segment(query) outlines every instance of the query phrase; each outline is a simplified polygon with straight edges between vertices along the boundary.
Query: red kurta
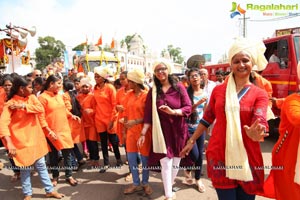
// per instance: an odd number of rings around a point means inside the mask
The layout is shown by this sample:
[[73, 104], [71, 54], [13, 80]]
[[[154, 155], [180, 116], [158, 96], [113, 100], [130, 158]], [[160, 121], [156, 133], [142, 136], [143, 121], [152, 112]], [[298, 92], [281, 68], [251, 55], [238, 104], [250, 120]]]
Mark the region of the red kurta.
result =
[[[69, 116], [68, 121], [71, 131], [71, 133], [74, 144], [82, 142], [84, 142], [86, 139], [85, 135], [81, 122], [77, 120], [74, 120], [71, 116], [70, 118]], [[65, 92], [63, 95], [63, 99], [65, 103], [65, 105], [69, 113], [67, 114], [72, 115], [71, 111], [72, 109], [71, 98], [68, 92]]]
[[96, 102], [95, 122], [97, 131], [98, 133], [105, 132], [112, 133], [116, 133], [116, 123], [114, 123], [114, 127], [112, 129], [108, 130], [108, 126], [111, 121], [115, 122], [117, 118], [117, 112], [115, 107], [116, 105], [116, 90], [113, 85], [109, 83], [105, 83], [103, 87], [101, 88], [97, 87], [96, 85], [94, 91], [94, 95]]
[[[71, 117], [71, 115], [67, 116], [68, 114], [65, 104], [63, 100], [62, 95], [53, 93], [48, 91], [44, 91], [38, 98], [45, 110], [45, 114], [44, 112], [41, 116], [40, 114], [42, 128], [43, 127], [49, 127], [56, 134], [58, 138], [57, 140], [52, 140], [50, 137], [50, 140], [57, 150], [72, 148], [74, 147], [73, 140], [72, 141], [71, 131], [69, 126], [67, 117]], [[46, 135], [49, 133], [45, 133]]]
[[[148, 130], [145, 136], [145, 141], [143, 145], [140, 149], [137, 146], [137, 142], [140, 136], [143, 127], [143, 123], [142, 123], [135, 125], [127, 130], [126, 141], [126, 151], [129, 152], [139, 152], [144, 156], [149, 156], [149, 154], [151, 146], [152, 141], [151, 140], [151, 129], [148, 129]], [[148, 91], [142, 91], [137, 97], [134, 92], [135, 91], [132, 91], [128, 93], [126, 108], [125, 114], [124, 116], [129, 120], [127, 121], [132, 120], [143, 119], [144, 117], [145, 104]]]
[[[38, 117], [39, 114], [44, 113], [44, 108], [35, 96], [31, 95], [25, 98], [16, 95], [6, 103], [3, 109], [0, 122], [0, 137], [9, 136], [11, 137], [12, 142], [16, 148], [16, 156], [13, 157], [16, 166], [31, 166], [34, 162], [48, 153], [48, 149], [46, 139], [40, 124]], [[26, 105], [26, 109], [16, 109], [12, 110], [8, 107], [14, 103], [20, 104], [23, 103]]]
[[96, 102], [92, 93], [87, 94], [83, 94], [81, 93], [77, 95], [77, 98], [81, 106], [81, 110], [82, 116], [81, 121], [82, 119], [82, 125], [84, 128], [85, 135], [87, 140], [95, 141], [99, 141], [100, 139], [99, 134], [97, 134], [95, 123], [95, 110]]
[[294, 182], [295, 172], [295, 168], [297, 157], [297, 152], [299, 144], [300, 130], [300, 93], [294, 93], [286, 98], [282, 105], [281, 110], [281, 120], [279, 128], [280, 137], [274, 147], [272, 153], [272, 166], [273, 168], [265, 184], [265, 192], [268, 197], [274, 197], [278, 200], [293, 200], [300, 199], [300, 185]]
[[268, 103], [267, 93], [263, 90], [253, 84], [249, 85], [250, 89], [246, 93], [240, 100], [240, 117], [243, 142], [247, 153], [249, 164], [252, 169], [253, 181], [245, 182], [230, 179], [226, 177], [226, 171], [219, 167], [225, 166], [225, 157], [226, 135], [226, 125], [225, 102], [226, 89], [227, 83], [215, 87], [210, 98], [210, 102], [205, 111], [203, 119], [210, 124], [217, 120], [212, 131], [212, 135], [209, 141], [207, 151], [206, 153], [208, 166], [207, 165], [208, 175], [212, 181], [213, 187], [223, 189], [234, 188], [240, 185], [247, 194], [256, 194], [263, 191], [264, 173], [262, 155], [259, 142], [255, 142], [247, 136], [243, 127], [245, 125], [251, 126], [252, 123], [257, 119], [259, 119], [261, 124], [268, 126], [266, 119], [266, 114]]

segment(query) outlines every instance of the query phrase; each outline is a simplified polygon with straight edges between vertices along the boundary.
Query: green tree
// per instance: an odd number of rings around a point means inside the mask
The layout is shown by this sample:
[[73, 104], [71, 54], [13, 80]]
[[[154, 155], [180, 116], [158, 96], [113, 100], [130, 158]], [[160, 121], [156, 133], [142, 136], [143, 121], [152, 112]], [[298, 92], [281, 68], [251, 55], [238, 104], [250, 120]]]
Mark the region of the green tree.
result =
[[36, 67], [41, 70], [51, 63], [51, 62], [56, 60], [62, 57], [65, 50], [65, 46], [62, 41], [58, 40], [57, 41], [54, 37], [48, 36], [44, 37], [39, 37], [38, 40], [40, 47], [36, 49], [35, 53], [36, 57]]
[[[136, 33], [132, 35], [128, 35], [124, 38], [126, 39], [121, 40], [121, 46], [125, 43], [126, 43], [128, 51], [130, 48], [130, 44], [132, 40], [136, 35], [137, 33]], [[145, 53], [147, 47], [143, 44], [143, 53]], [[137, 35], [142, 41], [143, 41], [143, 38], [139, 35]]]
[[179, 64], [183, 63], [184, 59], [182, 55], [180, 54], [182, 53], [181, 48], [177, 47], [175, 47], [177, 48], [173, 47], [173, 45], [169, 45], [168, 44], [167, 49], [163, 49], [161, 53], [162, 56], [164, 56], [167, 51], [171, 57], [173, 62], [177, 63], [181, 63]]

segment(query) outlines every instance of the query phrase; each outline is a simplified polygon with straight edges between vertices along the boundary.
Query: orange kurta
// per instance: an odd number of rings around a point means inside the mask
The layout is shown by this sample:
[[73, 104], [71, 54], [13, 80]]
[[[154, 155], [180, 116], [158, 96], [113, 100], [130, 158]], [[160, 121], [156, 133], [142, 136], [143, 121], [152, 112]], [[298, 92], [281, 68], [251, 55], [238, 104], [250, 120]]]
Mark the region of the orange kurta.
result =
[[3, 110], [4, 104], [6, 100], [7, 96], [5, 91], [3, 87], [0, 87], [0, 116]]
[[[128, 129], [127, 128], [126, 137], [126, 151], [129, 152], [139, 152], [144, 156], [148, 156], [150, 151], [151, 143], [151, 130], [148, 129], [148, 130], [145, 137], [145, 141], [143, 145], [140, 149], [137, 146], [137, 142], [140, 136], [143, 127], [143, 123], [142, 123], [135, 125]], [[124, 116], [129, 120], [127, 121], [132, 120], [143, 119], [144, 117], [145, 104], [147, 95], [148, 92], [144, 90], [138, 95], [140, 96], [136, 96], [132, 90], [128, 95], [126, 107], [125, 114]]]
[[[68, 121], [71, 131], [71, 133], [73, 141], [76, 145], [76, 143], [84, 142], [86, 139], [85, 135], [81, 122], [77, 120], [74, 120], [71, 116], [70, 118], [69, 116]], [[63, 95], [63, 99], [65, 103], [65, 105], [67, 109], [68, 115], [72, 115], [71, 111], [72, 109], [71, 98], [68, 92], [65, 92]]]
[[[129, 93], [131, 90], [126, 91], [124, 86], [117, 91], [116, 98], [116, 105], [121, 105], [126, 109], [125, 107], [124, 107], [127, 101], [127, 97]], [[122, 132], [123, 128], [123, 123], [119, 123], [120, 119], [124, 118], [124, 112], [118, 112], [117, 122], [117, 134], [119, 138], [120, 142], [120, 144], [123, 144], [123, 136]]]
[[95, 123], [95, 108], [96, 104], [94, 96], [92, 93], [86, 94], [84, 94], [80, 93], [79, 95], [78, 93], [77, 99], [79, 102], [81, 106], [81, 110], [82, 116], [81, 118], [82, 122], [81, 122], [84, 129], [86, 139], [92, 141], [99, 141], [100, 139], [99, 134], [97, 134]]
[[114, 125], [112, 129], [108, 130], [109, 123], [112, 121], [115, 122], [117, 118], [117, 112], [115, 107], [116, 105], [116, 90], [113, 85], [109, 83], [105, 83], [103, 87], [101, 88], [97, 87], [96, 85], [94, 91], [94, 95], [96, 102], [95, 122], [97, 131], [99, 133], [101, 132], [116, 133], [116, 123], [114, 123]]
[[[34, 162], [48, 153], [48, 149], [46, 139], [40, 124], [39, 120], [38, 115], [44, 112], [44, 108], [35, 96], [31, 95], [25, 98], [16, 95], [6, 103], [3, 109], [0, 122], [0, 137], [9, 136], [11, 137], [12, 142], [16, 148], [16, 156], [13, 157], [16, 166], [31, 166]], [[25, 109], [16, 109], [12, 110], [8, 108], [11, 105], [15, 103], [19, 104], [24, 103], [26, 107]]]
[[[73, 140], [72, 141], [71, 131], [69, 126], [67, 116], [71, 117], [71, 115], [67, 113], [67, 110], [65, 104], [63, 100], [62, 95], [53, 93], [48, 91], [44, 91], [38, 98], [43, 106], [45, 110], [45, 114], [44, 112], [40, 117], [42, 127], [48, 127], [57, 135], [58, 139], [54, 140], [50, 139], [50, 140], [57, 150], [72, 148], [74, 147]], [[45, 133], [46, 135], [49, 133]]]
[[300, 94], [294, 93], [286, 98], [282, 106], [281, 113], [281, 120], [280, 124], [279, 129], [280, 136], [277, 142], [274, 146], [272, 153], [272, 167], [274, 168], [271, 172], [265, 184], [265, 193], [272, 197], [272, 191], [274, 191], [276, 200], [287, 200], [300, 199], [300, 185], [294, 182], [296, 162], [297, 158], [297, 152], [300, 140]]

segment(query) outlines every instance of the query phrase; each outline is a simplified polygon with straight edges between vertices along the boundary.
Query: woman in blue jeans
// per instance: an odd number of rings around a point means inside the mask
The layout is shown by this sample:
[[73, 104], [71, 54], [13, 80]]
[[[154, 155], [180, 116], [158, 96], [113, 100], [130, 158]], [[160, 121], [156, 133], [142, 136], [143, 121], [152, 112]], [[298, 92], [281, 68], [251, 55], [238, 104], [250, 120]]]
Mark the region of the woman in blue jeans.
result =
[[[192, 113], [188, 120], [188, 128], [190, 136], [192, 136], [197, 127], [201, 118], [202, 118], [207, 99], [207, 95], [202, 86], [203, 86], [200, 76], [200, 72], [198, 68], [193, 68], [188, 71], [187, 76], [190, 83], [189, 87], [187, 89], [188, 94], [192, 103]], [[194, 171], [195, 171], [195, 182], [198, 188], [201, 193], [205, 192], [205, 187], [200, 178], [202, 169], [203, 157], [205, 134], [202, 134], [195, 142], [194, 146], [190, 153], [190, 156], [194, 163], [194, 166], [190, 166], [190, 169], [184, 170], [186, 184], [191, 185], [193, 184], [191, 169]]]
[[38, 172], [42, 183], [46, 192], [46, 197], [52, 197], [60, 199], [64, 195], [55, 192], [46, 167], [44, 156], [48, 153], [48, 149], [46, 139], [38, 119], [38, 115], [44, 112], [43, 106], [33, 94], [32, 96], [32, 83], [31, 79], [25, 79], [21, 77], [16, 77], [13, 82], [13, 86], [7, 98], [8, 100], [3, 109], [0, 121], [0, 138], [4, 139], [6, 143], [6, 149], [7, 147], [9, 157], [13, 159], [15, 163], [20, 169], [22, 188], [25, 200], [30, 200], [32, 195], [31, 178], [31, 169], [33, 169], [33, 165]]

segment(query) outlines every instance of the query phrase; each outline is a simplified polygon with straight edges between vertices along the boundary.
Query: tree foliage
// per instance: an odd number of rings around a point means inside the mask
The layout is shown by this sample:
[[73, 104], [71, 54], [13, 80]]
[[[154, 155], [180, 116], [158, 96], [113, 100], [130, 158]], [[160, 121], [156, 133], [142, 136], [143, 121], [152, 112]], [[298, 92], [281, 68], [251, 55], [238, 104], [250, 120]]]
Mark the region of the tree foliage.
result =
[[62, 58], [65, 48], [65, 46], [62, 41], [58, 40], [57, 41], [54, 37], [48, 36], [44, 37], [39, 37], [38, 40], [40, 47], [35, 50], [36, 60], [36, 66], [38, 69], [42, 69], [48, 65], [53, 61], [55, 61], [58, 59]]
[[178, 63], [183, 63], [184, 59], [182, 55], [181, 54], [182, 52], [180, 47], [176, 47], [176, 49], [173, 45], [169, 45], [168, 44], [167, 49], [163, 49], [161, 53], [162, 56], [164, 56], [166, 52], [168, 52], [173, 62]]

